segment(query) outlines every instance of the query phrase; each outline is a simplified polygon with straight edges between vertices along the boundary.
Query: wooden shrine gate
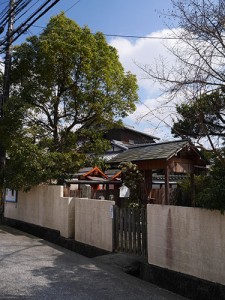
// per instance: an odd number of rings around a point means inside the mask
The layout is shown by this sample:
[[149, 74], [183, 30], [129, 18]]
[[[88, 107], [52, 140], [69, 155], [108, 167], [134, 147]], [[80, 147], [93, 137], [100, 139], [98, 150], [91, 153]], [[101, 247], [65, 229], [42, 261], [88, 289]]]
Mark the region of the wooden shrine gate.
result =
[[146, 208], [120, 208], [114, 205], [114, 223], [113, 227], [114, 241], [114, 251], [119, 252], [124, 252], [145, 257], [147, 257], [147, 221]]

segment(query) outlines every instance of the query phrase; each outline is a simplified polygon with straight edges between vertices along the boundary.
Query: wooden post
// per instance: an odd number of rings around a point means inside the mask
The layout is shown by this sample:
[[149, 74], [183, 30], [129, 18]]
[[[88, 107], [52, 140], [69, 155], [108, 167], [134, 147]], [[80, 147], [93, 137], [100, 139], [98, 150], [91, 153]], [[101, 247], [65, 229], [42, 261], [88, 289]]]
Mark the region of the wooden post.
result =
[[106, 197], [105, 195], [106, 199], [106, 200], [110, 200], [109, 197], [109, 182], [107, 182], [106, 185]]
[[168, 165], [166, 165], [165, 172], [165, 194], [164, 203], [162, 203], [168, 205], [169, 203], [169, 190], [170, 192], [169, 185], [169, 169]]
[[194, 178], [194, 174], [193, 171], [190, 175], [190, 179], [191, 193], [191, 201], [190, 206], [195, 206], [195, 201], [194, 203], [195, 195], [195, 187]]
[[152, 170], [145, 170], [144, 173], [144, 179], [145, 183], [144, 181], [145, 186], [144, 186], [147, 198], [149, 198], [150, 200], [152, 185]]

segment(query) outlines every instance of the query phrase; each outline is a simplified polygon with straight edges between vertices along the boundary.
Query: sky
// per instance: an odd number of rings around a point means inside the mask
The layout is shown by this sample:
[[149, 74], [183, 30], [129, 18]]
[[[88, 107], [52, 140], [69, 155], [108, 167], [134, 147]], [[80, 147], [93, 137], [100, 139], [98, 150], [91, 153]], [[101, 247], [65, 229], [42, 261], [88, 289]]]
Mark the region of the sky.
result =
[[[150, 0], [116, 0], [112, 1], [106, 0], [61, 0], [29, 30], [29, 34], [36, 34], [41, 32], [41, 26], [45, 26], [51, 16], [56, 15], [62, 11], [66, 12], [66, 16], [72, 19], [81, 26], [87, 25], [93, 33], [98, 31], [103, 32], [106, 36], [108, 43], [116, 48], [118, 52], [120, 60], [126, 71], [130, 71], [137, 76], [139, 88], [139, 102], [135, 113], [123, 120], [125, 124], [132, 126], [136, 129], [153, 135], [161, 138], [161, 140], [169, 140], [173, 139], [170, 133], [170, 128], [162, 123], [160, 119], [164, 119], [168, 124], [172, 124], [168, 111], [163, 111], [157, 108], [163, 100], [160, 84], [154, 84], [150, 79], [146, 79], [146, 74], [137, 66], [150, 65], [162, 55], [170, 59], [168, 54], [163, 44], [165, 41], [160, 39], [117, 37], [111, 37], [107, 35], [137, 36], [148, 37], [164, 37], [168, 35], [168, 30], [162, 13], [172, 8], [170, 0], [160, 0], [156, 1]], [[24, 34], [20, 41], [26, 38], [28, 34]], [[172, 107], [172, 113], [174, 112]]]

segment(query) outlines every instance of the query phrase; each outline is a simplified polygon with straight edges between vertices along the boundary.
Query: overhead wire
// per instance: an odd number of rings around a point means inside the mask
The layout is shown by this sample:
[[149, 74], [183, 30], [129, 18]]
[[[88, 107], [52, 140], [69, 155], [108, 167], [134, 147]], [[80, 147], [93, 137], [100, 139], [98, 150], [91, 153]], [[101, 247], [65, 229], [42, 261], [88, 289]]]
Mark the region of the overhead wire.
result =
[[15, 19], [15, 23], [17, 21], [22, 17], [33, 7], [41, 0], [36, 0], [36, 2], [30, 7], [21, 14], [20, 15], [19, 17]]
[[[30, 3], [31, 5], [32, 0], [19, 0], [15, 2], [9, 2], [9, 5], [5, 7], [0, 15], [0, 23], [1, 29], [0, 33], [4, 33], [4, 26], [8, 23], [8, 30], [6, 36], [0, 42], [0, 47], [3, 46], [1, 53], [5, 52], [5, 61], [4, 66], [5, 66], [3, 79], [3, 83], [0, 100], [0, 117], [2, 118], [4, 115], [3, 105], [9, 96], [9, 77], [11, 66], [11, 56], [10, 51], [11, 53], [10, 47], [15, 40], [22, 34], [26, 31], [41, 17], [57, 3], [61, 0], [47, 0], [39, 7], [32, 13], [30, 15], [27, 19], [14, 29], [12, 28], [16, 21], [18, 21], [25, 14], [24, 10]], [[26, 13], [39, 2], [40, 1], [36, 1], [30, 8], [26, 10]]]
[[[27, 19], [14, 29], [10, 37], [9, 36], [5, 37], [2, 41], [0, 39], [0, 47], [3, 47], [2, 50], [0, 48], [0, 53], [3, 53], [5, 50], [5, 46], [9, 37], [12, 43], [13, 42], [26, 31], [32, 26], [45, 29], [46, 28], [42, 26], [32, 25], [42, 16], [53, 6], [61, 0], [56, 0], [51, 4], [52, 0], [45, 0], [43, 4], [34, 11]], [[7, 23], [8, 16], [12, 13], [14, 13], [15, 23], [35, 7], [41, 0], [32, 1], [34, 0], [17, 0], [16, 3], [16, 7], [14, 7], [14, 11], [10, 11], [7, 5], [0, 15], [0, 27], [2, 22]], [[170, 37], [152, 36], [130, 35], [113, 34], [103, 33], [104, 36], [109, 37], [134, 38], [132, 39], [148, 39], [169, 40], [179, 40], [179, 37]], [[82, 0], [78, 0], [70, 7], [64, 12], [67, 12], [70, 10]], [[23, 10], [27, 7], [26, 11]], [[49, 4], [49, 7], [45, 7]], [[3, 22], [1, 19], [3, 16]], [[43, 12], [41, 11], [46, 8]], [[96, 33], [91, 33], [94, 34]]]
[[[146, 36], [132, 35], [128, 35], [112, 34], [102, 33], [104, 32], [101, 33], [105, 36], [112, 37], [132, 38], [139, 39], [156, 39], [165, 40], [163, 39], [168, 40], [177, 40], [181, 38], [177, 37], [168, 37], [152, 36]], [[40, 28], [45, 29], [45, 27], [44, 26], [34, 25], [32, 27]], [[92, 32], [91, 34], [95, 35], [93, 34], [96, 34]]]
[[[10, 39], [11, 43], [18, 39], [22, 34], [26, 31], [41, 17], [48, 11], [57, 3], [61, 0], [44, 0], [46, 1], [33, 12], [31, 14], [27, 19], [18, 26], [8, 35], [1, 41], [0, 42], [0, 47], [4, 47], [3, 48], [0, 52], [2, 54], [5, 50], [6, 45], [8, 40]], [[33, 0], [19, 0], [19, 3], [23, 4], [27, 6]], [[38, 0], [34, 3], [37, 4]], [[18, 14], [19, 10], [17, 10]]]
[[2, 11], [0, 14], [1, 22], [0, 23], [1, 25], [5, 24], [6, 19], [7, 20], [9, 12], [9, 8], [7, 5]]
[[163, 39], [168, 40], [176, 40], [181, 38], [175, 37], [168, 37], [152, 36], [146, 36], [130, 35], [126, 35], [112, 34], [108, 34], [102, 33], [106, 36], [111, 37], [117, 37], [128, 38], [143, 39], [156, 39], [165, 40]]
[[[114, 34], [110, 34], [102, 33], [104, 36], [113, 37], [131, 38], [140, 39], [153, 39], [170, 40], [176, 40], [180, 38], [176, 37], [178, 38], [174, 37], [164, 37], [150, 36], [146, 36], [130, 35], [124, 35]], [[77, 2], [75, 3], [70, 7], [66, 10], [64, 11], [66, 12], [70, 11], [74, 6], [78, 4], [81, 0], [77, 0], [79, 1], [75, 1]], [[33, 27], [37, 27], [44, 28], [46, 27], [38, 26], [33, 25]], [[96, 33], [91, 33], [94, 34]]]
[[[19, 32], [16, 38], [13, 38], [13, 42], [14, 41], [23, 33], [27, 30], [41, 17], [57, 3], [61, 0], [56, 0], [52, 3], [46, 8], [41, 13], [41, 11], [45, 6], [51, 2], [51, 0], [50, 1], [48, 0], [31, 15], [24, 23], [19, 26], [19, 29], [21, 29], [21, 32]], [[36, 17], [34, 16], [40, 12], [40, 14]], [[31, 21], [31, 23], [27, 23], [30, 21]], [[33, 20], [31, 19], [34, 18]]]
[[71, 7], [70, 7], [64, 12], [66, 12], [70, 11], [74, 6], [78, 4], [81, 0], [76, 1]]
[[[105, 36], [110, 37], [119, 37], [126, 38], [143, 39], [151, 39], [168, 40], [178, 40], [181, 38], [177, 37], [168, 37], [152, 36], [147, 36], [131, 35], [125, 35], [113, 34], [101, 33]], [[71, 10], [74, 6], [78, 4], [81, 0], [77, 0], [72, 6], [65, 10], [65, 12], [67, 12]], [[34, 25], [32, 27], [40, 28], [44, 29], [46, 27], [42, 26]], [[96, 33], [91, 33], [94, 34]]]
[[1, 26], [5, 26], [7, 24], [10, 17], [11, 16], [12, 16], [13, 14], [14, 18], [29, 4], [32, 0], [20, 0], [16, 1], [13, 7], [13, 8], [10, 9], [10, 7], [8, 4], [0, 15], [1, 20], [0, 22]]

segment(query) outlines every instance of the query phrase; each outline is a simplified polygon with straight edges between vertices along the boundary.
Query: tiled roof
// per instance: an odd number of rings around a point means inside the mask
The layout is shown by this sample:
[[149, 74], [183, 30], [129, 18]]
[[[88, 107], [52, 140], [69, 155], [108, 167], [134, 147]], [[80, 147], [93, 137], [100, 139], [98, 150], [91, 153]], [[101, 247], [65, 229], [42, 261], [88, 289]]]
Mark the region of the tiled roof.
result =
[[87, 167], [79, 169], [77, 173], [73, 174], [75, 176], [83, 175], [87, 173], [88, 172], [94, 168], [92, 167]]
[[122, 149], [125, 150], [127, 150], [129, 145], [125, 144], [121, 141], [116, 140], [112, 140], [111, 143], [113, 145], [117, 146]]
[[105, 171], [105, 174], [108, 176], [113, 176], [117, 174], [117, 173], [121, 171], [120, 169], [109, 169]]
[[178, 140], [180, 141], [175, 141], [159, 143], [156, 143], [144, 145], [137, 145], [121, 153], [120, 153], [109, 161], [107, 162], [111, 163], [116, 163], [128, 161], [140, 161], [158, 159], [168, 159], [178, 151], [180, 150], [189, 143], [187, 140]]
[[125, 125], [124, 123], [123, 128], [124, 128], [133, 132], [138, 133], [144, 135], [148, 137], [152, 137], [151, 138], [159, 140], [160, 138], [149, 134], [142, 131], [140, 131], [136, 130], [133, 126]]
[[116, 152], [114, 153], [112, 153], [103, 155], [103, 157], [102, 158], [106, 161], [108, 162], [109, 161], [118, 155], [118, 153]]

